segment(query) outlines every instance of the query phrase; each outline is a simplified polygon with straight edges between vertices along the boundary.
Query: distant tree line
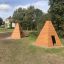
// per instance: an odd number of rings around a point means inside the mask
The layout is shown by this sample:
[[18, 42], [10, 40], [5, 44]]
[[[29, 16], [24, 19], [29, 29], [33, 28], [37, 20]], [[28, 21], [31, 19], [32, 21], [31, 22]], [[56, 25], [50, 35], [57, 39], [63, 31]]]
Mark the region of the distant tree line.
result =
[[20, 8], [15, 10], [13, 14], [13, 19], [18, 20], [19, 20], [19, 22], [24, 30], [36, 30], [40, 31], [42, 27], [44, 24], [45, 20], [49, 18], [49, 15], [48, 17], [49, 14], [45, 14], [45, 13], [41, 11], [43, 10], [37, 9], [36, 9], [32, 6], [31, 6], [26, 9], [24, 9]]
[[64, 1], [62, 0], [49, 0], [49, 4], [50, 8], [49, 9], [47, 14], [46, 12], [46, 14], [39, 9], [36, 9], [32, 6], [28, 7], [28, 9], [24, 9], [20, 8], [14, 11], [13, 15], [13, 19], [18, 20], [20, 21], [20, 25], [21, 24], [23, 29], [28, 30], [37, 30], [39, 33], [46, 20], [51, 20], [54, 25], [54, 26], [56, 30], [59, 35], [59, 36], [64, 37]]

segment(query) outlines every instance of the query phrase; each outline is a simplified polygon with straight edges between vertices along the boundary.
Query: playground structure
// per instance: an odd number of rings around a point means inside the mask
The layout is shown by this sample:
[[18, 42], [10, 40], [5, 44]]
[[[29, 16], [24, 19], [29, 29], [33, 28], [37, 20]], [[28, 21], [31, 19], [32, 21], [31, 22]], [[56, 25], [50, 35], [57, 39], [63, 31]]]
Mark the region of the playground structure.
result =
[[[34, 45], [42, 47], [45, 46], [43, 47], [48, 47], [61, 46], [61, 42], [55, 30], [51, 21], [46, 21], [46, 22], [38, 37], [35, 43], [34, 44]], [[20, 39], [25, 36], [28, 36], [26, 31], [25, 30], [26, 33], [24, 33], [19, 23], [17, 22], [16, 21], [15, 27], [11, 35], [8, 37], [5, 36], [6, 37], [4, 38], [4, 36], [2, 37], [0, 38], [4, 39], [3, 38], [5, 39]]]
[[49, 47], [57, 46], [61, 46], [61, 43], [59, 38], [55, 30], [51, 21], [46, 21], [46, 22], [38, 37], [35, 43], [36, 46], [40, 46]]
[[15, 27], [11, 35], [11, 39], [19, 39], [24, 36], [24, 34], [22, 30], [20, 25], [18, 24], [20, 23], [16, 23]]

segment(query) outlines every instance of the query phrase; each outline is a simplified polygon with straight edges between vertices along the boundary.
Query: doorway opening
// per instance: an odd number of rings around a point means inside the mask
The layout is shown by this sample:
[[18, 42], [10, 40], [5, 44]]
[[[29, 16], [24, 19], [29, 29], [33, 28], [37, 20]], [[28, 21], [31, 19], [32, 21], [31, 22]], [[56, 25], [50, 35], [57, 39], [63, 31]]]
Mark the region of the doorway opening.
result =
[[56, 43], [55, 36], [51, 36], [53, 45], [53, 47]]

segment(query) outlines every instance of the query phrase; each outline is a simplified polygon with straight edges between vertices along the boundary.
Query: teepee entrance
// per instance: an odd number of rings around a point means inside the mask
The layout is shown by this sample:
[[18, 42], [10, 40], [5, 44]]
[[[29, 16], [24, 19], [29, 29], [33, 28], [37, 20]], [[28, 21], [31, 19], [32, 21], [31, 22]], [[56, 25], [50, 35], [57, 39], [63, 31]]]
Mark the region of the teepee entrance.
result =
[[55, 36], [51, 36], [53, 45], [53, 47], [56, 43]]

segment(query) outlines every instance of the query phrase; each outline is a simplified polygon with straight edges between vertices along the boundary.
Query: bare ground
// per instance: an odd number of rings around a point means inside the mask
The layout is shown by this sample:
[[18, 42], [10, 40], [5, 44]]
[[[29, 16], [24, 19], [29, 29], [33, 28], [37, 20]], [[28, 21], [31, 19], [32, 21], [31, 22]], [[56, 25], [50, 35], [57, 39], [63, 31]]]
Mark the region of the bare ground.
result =
[[[49, 48], [51, 49], [47, 48], [49, 49], [45, 48], [36, 47], [30, 44], [34, 43], [33, 42], [32, 39], [31, 41], [29, 37], [25, 37], [19, 40], [0, 40], [0, 64], [64, 64], [64, 47], [60, 48]], [[64, 42], [64, 40], [61, 41]]]

